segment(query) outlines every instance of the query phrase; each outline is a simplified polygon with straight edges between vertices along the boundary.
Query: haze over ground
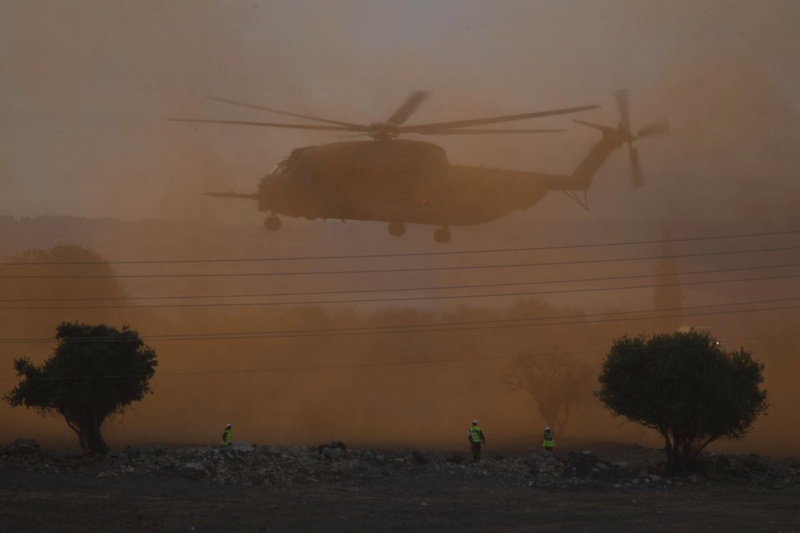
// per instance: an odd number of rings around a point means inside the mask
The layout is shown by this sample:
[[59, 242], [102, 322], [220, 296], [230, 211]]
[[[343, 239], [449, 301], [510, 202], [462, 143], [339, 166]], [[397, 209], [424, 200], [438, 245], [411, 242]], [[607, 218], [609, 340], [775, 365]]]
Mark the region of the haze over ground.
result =
[[[408, 123], [464, 119], [589, 104], [603, 105], [598, 111], [526, 123], [536, 127], [566, 127], [569, 131], [551, 136], [429, 138], [445, 148], [452, 163], [568, 174], [596, 140], [599, 134], [571, 122], [572, 117], [615, 126], [614, 90], [629, 89], [634, 128], [665, 117], [671, 123], [672, 135], [639, 143], [646, 184], [633, 191], [625, 151], [615, 154], [598, 175], [589, 194], [588, 212], [561, 195], [549, 195], [528, 211], [482, 226], [454, 231], [454, 250], [649, 240], [658, 241], [662, 224], [677, 238], [798, 229], [798, 101], [800, 90], [800, 6], [791, 1], [690, 1], [415, 2], [361, 1], [131, 2], [74, 0], [64, 2], [6, 1], [0, 9], [0, 213], [12, 217], [58, 216], [109, 217], [132, 222], [163, 218], [172, 223], [260, 227], [264, 216], [248, 203], [203, 197], [205, 190], [253, 192], [260, 177], [294, 147], [343, 140], [321, 133], [165, 122], [167, 116], [260, 120], [275, 118], [204, 99], [212, 95], [333, 119], [365, 123], [386, 119], [412, 90], [431, 90], [431, 96]], [[429, 238], [433, 228], [412, 227], [404, 240], [389, 239], [382, 224], [283, 220], [302, 255], [424, 252], [439, 250]], [[435, 384], [417, 382], [420, 390], [416, 404], [394, 403], [389, 411], [401, 430], [463, 415], [452, 398], [435, 398]], [[251, 257], [288, 253], [267, 236], [236, 239], [214, 250], [199, 230], [182, 241], [181, 258]], [[685, 293], [687, 306], [794, 295], [797, 281], [784, 279], [770, 285], [704, 286]], [[634, 301], [626, 296], [563, 298], [558, 305], [605, 311], [621, 306], [640, 307], [651, 296], [639, 294]], [[144, 243], [99, 247], [88, 238], [72, 235], [82, 245], [96, 248], [110, 260], [178, 259], [177, 255], [151, 257]], [[150, 418], [126, 424], [145, 433], [158, 410], [144, 407], [172, 394], [164, 387], [141, 405]], [[311, 395], [313, 380], [293, 389], [314, 410], [327, 400]], [[320, 287], [351, 289], [368, 283], [364, 280], [317, 280]], [[330, 375], [317, 378], [339, 393], [359, 379], [336, 381]], [[797, 254], [789, 250], [782, 257], [754, 258], [764, 264], [789, 263]], [[417, 284], [450, 281], [446, 272], [416, 279]], [[209, 410], [230, 393], [211, 391], [205, 398]], [[126, 281], [133, 296], [160, 292]], [[321, 438], [320, 433], [303, 429], [287, 440]], [[356, 396], [335, 408], [337, 417], [364, 398]], [[198, 290], [187, 283], [162, 286], [161, 291]], [[3, 351], [3, 377], [18, 351]], [[431, 397], [437, 412], [416, 420]], [[366, 387], [375, 406], [391, 400]], [[164, 347], [164, 366], [169, 368], [168, 355], [177, 359], [179, 350]], [[419, 308], [449, 312], [451, 303]], [[422, 341], [424, 353], [436, 351], [435, 341]], [[778, 236], [764, 246], [793, 245]], [[49, 335], [55, 324], [41, 324], [38, 329]], [[478, 274], [459, 278], [463, 283], [479, 281]], [[507, 407], [505, 397], [495, 399], [499, 411]], [[756, 239], [739, 246], [756, 248]], [[254, 406], [253, 421], [264, 406]], [[787, 414], [786, 425], [799, 421]], [[134, 429], [124, 438], [136, 440]], [[180, 407], [169, 412], [179, 419]]]

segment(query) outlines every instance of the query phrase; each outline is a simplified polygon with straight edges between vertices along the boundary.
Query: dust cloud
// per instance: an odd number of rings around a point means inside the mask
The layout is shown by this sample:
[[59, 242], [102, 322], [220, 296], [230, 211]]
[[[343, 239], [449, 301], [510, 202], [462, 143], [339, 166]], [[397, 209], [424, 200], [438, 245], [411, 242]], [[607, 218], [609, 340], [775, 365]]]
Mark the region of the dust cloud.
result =
[[[466, 424], [477, 416], [498, 450], [537, 447], [540, 428], [554, 423], [541, 415], [531, 395], [510, 391], [502, 380], [519, 355], [545, 359], [566, 355], [597, 373], [603, 356], [613, 339], [627, 333], [671, 331], [686, 323], [707, 326], [731, 349], [743, 346], [766, 363], [771, 410], [739, 448], [767, 453], [794, 453], [795, 438], [785, 435], [797, 395], [790, 380], [796, 365], [791, 356], [791, 330], [798, 317], [796, 310], [728, 314], [724, 301], [741, 299], [739, 294], [699, 292], [692, 288], [698, 277], [686, 278], [687, 285], [669, 288], [677, 273], [694, 269], [685, 261], [667, 269], [650, 260], [643, 267], [613, 260], [615, 254], [582, 250], [494, 253], [491, 261], [459, 254], [448, 260], [438, 256], [275, 261], [267, 266], [250, 258], [239, 263], [196, 263], [220, 248], [235, 257], [227, 248], [261, 241], [263, 235], [238, 228], [211, 229], [193, 242], [182, 241], [172, 263], [148, 263], [148, 251], [163, 261], [172, 242], [179, 242], [181, 229], [162, 222], [111, 232], [111, 242], [126, 242], [125, 253], [135, 249], [143, 264], [113, 263], [114, 279], [66, 280], [16, 279], [13, 275], [86, 274], [97, 266], [21, 267], [42, 252], [12, 259], [2, 270], [3, 292], [13, 303], [5, 306], [2, 339], [19, 339], [5, 348], [7, 363], [0, 372], [7, 389], [14, 384], [10, 359], [25, 355], [41, 362], [51, 349], [52, 325], [63, 319], [133, 325], [159, 354], [159, 366], [152, 384], [154, 393], [106, 428], [110, 444], [117, 446], [159, 442], [177, 444], [214, 443], [225, 423], [234, 423], [235, 438], [253, 443], [306, 444], [338, 439], [352, 445], [395, 445], [459, 449]], [[654, 435], [608, 415], [591, 395], [593, 388], [577, 391], [565, 386], [562, 395], [577, 404], [559, 440], [564, 445], [600, 440], [621, 440], [660, 446]], [[74, 439], [62, 421], [3, 405], [0, 410], [14, 432], [57, 446], [73, 447]], [[624, 252], [626, 256], [659, 257], [663, 244], [652, 238], [649, 243]], [[456, 290], [423, 287], [496, 285], [500, 272], [505, 282], [517, 284], [508, 289]], [[424, 267], [449, 269], [446, 277], [383, 271]], [[568, 263], [557, 267], [493, 267], [519, 263]], [[103, 222], [91, 224], [99, 241], [109, 238]], [[763, 301], [773, 283], [761, 282], [754, 290]], [[696, 255], [683, 243], [675, 243], [670, 253]], [[726, 276], [716, 276], [699, 287], [705, 291]], [[624, 282], [601, 282], [612, 272]], [[288, 243], [306, 230], [289, 230]], [[418, 304], [394, 300], [418, 295]], [[449, 303], [429, 299], [452, 295]], [[285, 258], [293, 249], [280, 246]], [[684, 302], [684, 309], [673, 309], [675, 302]], [[396, 288], [414, 289], [397, 295]], [[214, 251], [202, 247], [215, 242]]]
[[[719, 444], [718, 449], [797, 454], [794, 334], [799, 318], [791, 299], [797, 290], [795, 233], [798, 164], [798, 9], [794, 2], [544, 2], [438, 2], [436, 8], [414, 3], [329, 2], [108, 2], [72, 0], [65, 2], [10, 2], [0, 7], [0, 183], [1, 329], [0, 385], [13, 387], [12, 360], [25, 355], [39, 362], [50, 353], [54, 328], [61, 319], [131, 324], [160, 355], [152, 394], [106, 428], [112, 446], [142, 443], [215, 443], [226, 422], [234, 423], [234, 438], [256, 443], [306, 444], [324, 441], [461, 449], [469, 421], [479, 417], [493, 448], [538, 446], [543, 420], [529, 394], [508, 391], [502, 377], [521, 352], [544, 358], [568, 352], [596, 369], [615, 336], [670, 330], [688, 323], [707, 327], [730, 348], [744, 347], [765, 363], [770, 412], [742, 442]], [[272, 121], [276, 116], [208, 100], [208, 94], [360, 125], [387, 119], [412, 90], [430, 90], [431, 96], [409, 120], [410, 125], [592, 104], [603, 108], [569, 117], [553, 117], [519, 127], [565, 128], [553, 135], [424, 138], [444, 147], [451, 163], [568, 175], [599, 139], [599, 132], [571, 123], [573, 117], [614, 127], [620, 118], [612, 100], [617, 89], [629, 89], [634, 129], [667, 118], [672, 134], [636, 143], [646, 178], [643, 188], [632, 189], [626, 147], [612, 156], [591, 184], [587, 211], [560, 194], [550, 194], [528, 210], [479, 226], [454, 229], [449, 251], [545, 249], [446, 255], [431, 239], [434, 227], [411, 226], [403, 239], [389, 238], [384, 224], [284, 218], [282, 232], [266, 234], [253, 202], [203, 197], [206, 191], [254, 193], [260, 177], [295, 147], [347, 140], [328, 133], [169, 122], [164, 117]], [[119, 290], [110, 301], [109, 288], [88, 280], [12, 277], [23, 275], [67, 275], [80, 267], [15, 265], [29, 249], [52, 250], [61, 245], [78, 245], [110, 263]], [[558, 442], [621, 440], [661, 446], [652, 434], [610, 416], [585, 392]], [[9, 436], [33, 437], [58, 446], [75, 446], [64, 422], [2, 405], [0, 413]], [[673, 274], [655, 282], [664, 226], [675, 240]], [[670, 309], [654, 309], [654, 284], [673, 286]]]

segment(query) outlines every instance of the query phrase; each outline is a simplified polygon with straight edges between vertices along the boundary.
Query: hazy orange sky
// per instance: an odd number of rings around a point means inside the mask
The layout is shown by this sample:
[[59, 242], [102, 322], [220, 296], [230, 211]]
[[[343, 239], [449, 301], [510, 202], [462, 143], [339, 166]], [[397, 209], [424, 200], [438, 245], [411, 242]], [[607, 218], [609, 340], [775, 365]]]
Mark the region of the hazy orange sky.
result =
[[640, 0], [476, 1], [472, 0], [402, 1], [345, 0], [227, 1], [8, 0], [0, 4], [0, 215], [30, 216], [63, 214], [133, 220], [156, 217], [199, 219], [221, 223], [259, 223], [262, 217], [251, 206], [201, 196], [208, 189], [254, 192], [258, 179], [293, 147], [342, 140], [329, 134], [162, 121], [167, 116], [268, 120], [276, 117], [204, 99], [213, 95], [334, 119], [364, 123], [386, 119], [412, 90], [429, 90], [433, 95], [408, 123], [470, 118], [588, 104], [604, 106], [592, 112], [529, 123], [538, 127], [567, 127], [569, 131], [557, 135], [504, 138], [428, 138], [446, 147], [451, 162], [549, 172], [570, 172], [598, 135], [571, 122], [572, 117], [616, 125], [613, 91], [630, 89], [634, 127], [663, 117], [671, 121], [672, 136], [641, 142], [640, 150], [648, 187], [631, 191], [626, 154], [616, 154], [600, 174], [590, 196], [589, 214], [559, 195], [548, 197], [524, 216], [618, 219], [769, 218], [772, 222], [792, 217], [800, 188], [795, 148], [800, 140], [796, 94], [800, 94], [800, 4], [793, 1], [658, 1]]
[[[548, 298], [562, 306], [598, 313], [652, 308], [655, 261], [613, 262], [615, 256], [658, 256], [663, 227], [676, 239], [677, 271], [719, 271], [706, 285], [685, 274], [683, 301], [691, 320], [738, 341], [758, 317], [778, 317], [774, 332], [761, 326], [758, 336], [776, 335], [781, 346], [762, 350], [770, 358], [772, 417], [741, 446], [766, 442], [774, 451], [797, 447], [796, 392], [791, 333], [797, 329], [787, 306], [770, 315], [696, 311], [746, 301], [788, 300], [796, 293], [794, 231], [798, 224], [800, 3], [795, 1], [511, 0], [284, 0], [4, 0], [0, 6], [0, 217], [76, 216], [169, 221], [126, 225], [78, 219], [5, 222], [25, 235], [10, 255], [29, 247], [74, 244], [90, 247], [114, 262], [132, 297], [164, 297], [331, 290], [387, 290], [428, 287], [408, 308], [443, 315], [463, 303], [503, 310], [514, 293], [453, 300], [427, 298], [437, 287], [515, 281], [526, 285], [630, 276], [629, 287], [614, 291], [568, 291]], [[479, 350], [465, 332], [446, 347], [425, 333], [368, 345], [362, 338], [226, 341], [154, 344], [162, 358], [153, 398], [117, 429], [120, 441], [173, 438], [203, 442], [236, 412], [237, 435], [254, 442], [311, 442], [334, 436], [340, 414], [358, 411], [344, 440], [372, 438], [387, 425], [386, 441], [441, 426], [439, 439], [464, 441], [462, 425], [477, 416], [509, 440], [531, 430], [524, 399], [503, 393], [498, 376], [513, 349], [498, 349], [510, 336], [501, 330], [480, 338], [487, 348]], [[555, 135], [422, 138], [442, 145], [452, 163], [569, 174], [598, 139], [598, 132], [573, 123], [572, 118], [615, 126], [618, 120], [613, 94], [618, 88], [630, 91], [633, 128], [667, 118], [673, 133], [638, 143], [646, 185], [632, 189], [627, 153], [614, 154], [595, 178], [586, 211], [561, 194], [550, 194], [529, 210], [483, 225], [455, 230], [450, 250], [555, 247], [524, 255], [435, 255], [443, 249], [431, 239], [432, 227], [416, 226], [401, 240], [388, 235], [384, 223], [292, 220], [277, 234], [266, 233], [253, 203], [204, 197], [208, 190], [254, 192], [260, 177], [295, 147], [352, 139], [328, 133], [165, 121], [166, 117], [270, 121], [277, 116], [208, 100], [209, 95], [348, 122], [367, 123], [386, 120], [413, 90], [430, 90], [431, 96], [408, 121], [408, 125], [597, 104], [600, 110], [516, 124], [520, 127], [567, 128]], [[240, 278], [230, 288], [218, 278], [151, 281], [135, 274], [185, 272], [178, 261], [281, 256], [343, 256], [361, 269], [406, 263], [453, 267], [501, 262], [575, 261], [570, 267], [444, 270], [419, 274], [253, 278]], [[120, 313], [148, 339], [227, 323], [230, 328], [285, 329], [266, 307], [169, 310], [126, 307]], [[333, 349], [359, 361], [404, 362], [407, 356], [460, 359], [474, 351], [487, 360], [418, 370], [321, 369]], [[60, 419], [43, 424], [33, 411], [16, 411], [9, 436], [68, 431]], [[50, 333], [54, 316], [9, 306], [6, 315]], [[13, 358], [27, 354], [15, 345], [4, 351], [0, 379], [10, 386]], [[786, 276], [750, 272], [751, 282], [732, 283], [721, 278], [764, 265]], [[487, 394], [469, 405], [458, 396], [479, 380]], [[559, 343], [571, 335], [553, 333], [553, 343], [530, 342], [539, 351], [570, 350]], [[399, 308], [407, 303], [378, 301], [355, 308], [365, 316], [382, 305]], [[350, 268], [333, 257], [334, 267], [299, 261], [306, 270]], [[739, 234], [737, 241], [707, 242], [690, 238]], [[250, 369], [280, 369], [290, 363], [299, 367], [286, 378], [282, 370], [253, 374]], [[643, 241], [646, 248], [581, 245]], [[618, 438], [604, 421], [603, 434], [582, 426], [587, 435]], [[296, 317], [297, 329], [314, 320], [314, 311]], [[280, 401], [296, 409], [272, 414], [269, 408]], [[200, 384], [185, 374], [198, 368], [207, 372]], [[20, 337], [9, 319], [1, 338]], [[29, 355], [42, 359], [50, 348], [43, 344]], [[271, 415], [270, 435], [262, 425], [265, 411]], [[1, 405], [0, 416], [10, 416], [11, 406]]]

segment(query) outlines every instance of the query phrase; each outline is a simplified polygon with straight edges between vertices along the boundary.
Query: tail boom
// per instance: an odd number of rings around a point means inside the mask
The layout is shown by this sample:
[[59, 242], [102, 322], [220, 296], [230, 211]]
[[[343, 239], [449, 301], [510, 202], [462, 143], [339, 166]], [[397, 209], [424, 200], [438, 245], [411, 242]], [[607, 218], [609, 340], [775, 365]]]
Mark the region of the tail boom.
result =
[[612, 154], [626, 142], [630, 142], [632, 138], [621, 124], [618, 128], [614, 128], [581, 121], [575, 121], [581, 124], [602, 131], [603, 137], [591, 150], [570, 176], [551, 180], [548, 184], [549, 190], [558, 191], [584, 191], [589, 188], [595, 175], [608, 158]]

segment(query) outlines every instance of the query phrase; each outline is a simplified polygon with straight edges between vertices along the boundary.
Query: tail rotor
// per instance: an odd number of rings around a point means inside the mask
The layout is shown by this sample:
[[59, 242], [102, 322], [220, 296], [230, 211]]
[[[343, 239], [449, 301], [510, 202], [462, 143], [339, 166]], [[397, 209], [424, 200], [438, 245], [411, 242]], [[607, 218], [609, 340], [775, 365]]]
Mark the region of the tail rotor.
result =
[[621, 121], [618, 130], [624, 137], [623, 143], [627, 143], [628, 147], [631, 170], [632, 182], [634, 187], [640, 187], [643, 182], [643, 174], [639, 157], [638, 150], [634, 144], [634, 140], [659, 136], [668, 134], [670, 130], [669, 123], [665, 120], [658, 121], [650, 124], [634, 132], [630, 125], [630, 112], [629, 95], [627, 90], [620, 90], [615, 92], [615, 98]]

